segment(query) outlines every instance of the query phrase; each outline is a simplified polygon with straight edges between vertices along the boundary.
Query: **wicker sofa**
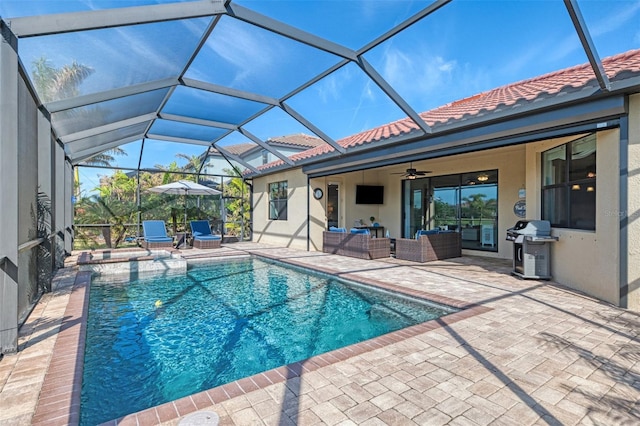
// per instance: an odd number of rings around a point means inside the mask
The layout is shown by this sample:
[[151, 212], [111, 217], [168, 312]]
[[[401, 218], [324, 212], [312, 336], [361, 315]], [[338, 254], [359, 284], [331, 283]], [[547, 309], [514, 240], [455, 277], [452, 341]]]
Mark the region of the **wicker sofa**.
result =
[[447, 231], [441, 232], [426, 233], [414, 239], [408, 239], [400, 238], [396, 239], [396, 258], [406, 260], [417, 262], [424, 262], [457, 257], [461, 257], [461, 234], [457, 232]]
[[361, 233], [361, 234], [342, 232], [328, 231], [324, 231], [323, 236], [323, 252], [327, 253], [366, 259], [388, 258], [390, 255], [390, 238], [372, 238], [370, 234]]

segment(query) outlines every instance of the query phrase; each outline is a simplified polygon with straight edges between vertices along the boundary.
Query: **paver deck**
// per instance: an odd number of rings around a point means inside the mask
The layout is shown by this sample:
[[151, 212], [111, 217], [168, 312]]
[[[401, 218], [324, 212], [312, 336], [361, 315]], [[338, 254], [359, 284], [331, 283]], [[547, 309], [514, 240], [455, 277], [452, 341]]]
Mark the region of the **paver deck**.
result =
[[[248, 252], [279, 259], [353, 279], [427, 295], [436, 300], [449, 300], [468, 308], [452, 319], [447, 317], [424, 324], [420, 329], [407, 330], [210, 390], [120, 419], [120, 424], [175, 425], [185, 416], [201, 409], [218, 413], [221, 425], [287, 425], [292, 424], [363, 425], [541, 425], [545, 424], [582, 425], [640, 425], [640, 315], [587, 297], [547, 281], [523, 280], [510, 276], [511, 262], [471, 256], [423, 264], [390, 259], [370, 261], [250, 243], [237, 243], [211, 254], [218, 256]], [[0, 359], [0, 425], [67, 424], [77, 422], [79, 385], [77, 365], [71, 360], [78, 358], [78, 346], [83, 344], [83, 281], [87, 277], [68, 267], [57, 274], [54, 292], [44, 295], [20, 331], [20, 352]], [[195, 256], [202, 252], [191, 250], [184, 255]]]

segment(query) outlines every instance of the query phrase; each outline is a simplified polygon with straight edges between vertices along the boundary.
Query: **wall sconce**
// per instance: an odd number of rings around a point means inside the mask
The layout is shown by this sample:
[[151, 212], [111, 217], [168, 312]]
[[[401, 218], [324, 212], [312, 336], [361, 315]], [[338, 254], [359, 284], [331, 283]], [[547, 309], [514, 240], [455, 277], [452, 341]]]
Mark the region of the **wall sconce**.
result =
[[575, 191], [576, 190], [580, 190], [580, 185], [576, 184], [572, 185], [571, 189]]
[[483, 173], [479, 175], [478, 174], [477, 180], [480, 182], [486, 182], [489, 178], [489, 176], [487, 174]]
[[594, 172], [588, 172], [587, 174], [587, 178], [594, 178], [596, 177], [596, 173]]
[[591, 192], [595, 191], [595, 188], [592, 186], [588, 186], [586, 189], [587, 192]]

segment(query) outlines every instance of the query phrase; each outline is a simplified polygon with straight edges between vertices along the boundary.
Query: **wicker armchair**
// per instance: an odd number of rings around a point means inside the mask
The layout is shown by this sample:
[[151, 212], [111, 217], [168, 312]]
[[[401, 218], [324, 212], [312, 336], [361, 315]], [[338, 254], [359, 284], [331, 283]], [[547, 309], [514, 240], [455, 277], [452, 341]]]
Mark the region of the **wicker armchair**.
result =
[[389, 258], [390, 254], [390, 238], [371, 238], [371, 234], [358, 234], [342, 232], [324, 231], [323, 236], [323, 252], [328, 253], [365, 259]]
[[400, 238], [396, 239], [396, 258], [406, 260], [417, 262], [425, 262], [456, 257], [461, 257], [461, 234], [456, 232], [440, 232], [427, 235], [422, 235], [417, 239], [408, 239]]

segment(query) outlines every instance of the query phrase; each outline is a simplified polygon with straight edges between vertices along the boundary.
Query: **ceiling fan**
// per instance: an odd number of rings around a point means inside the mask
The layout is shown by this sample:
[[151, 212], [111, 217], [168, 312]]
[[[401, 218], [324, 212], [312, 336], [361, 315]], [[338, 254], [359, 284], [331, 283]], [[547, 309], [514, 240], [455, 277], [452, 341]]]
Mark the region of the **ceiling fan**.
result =
[[426, 171], [418, 170], [412, 167], [412, 161], [409, 168], [404, 172], [392, 173], [390, 174], [399, 174], [409, 179], [415, 179], [415, 178], [420, 176], [424, 176], [429, 173], [431, 173], [431, 171]]

